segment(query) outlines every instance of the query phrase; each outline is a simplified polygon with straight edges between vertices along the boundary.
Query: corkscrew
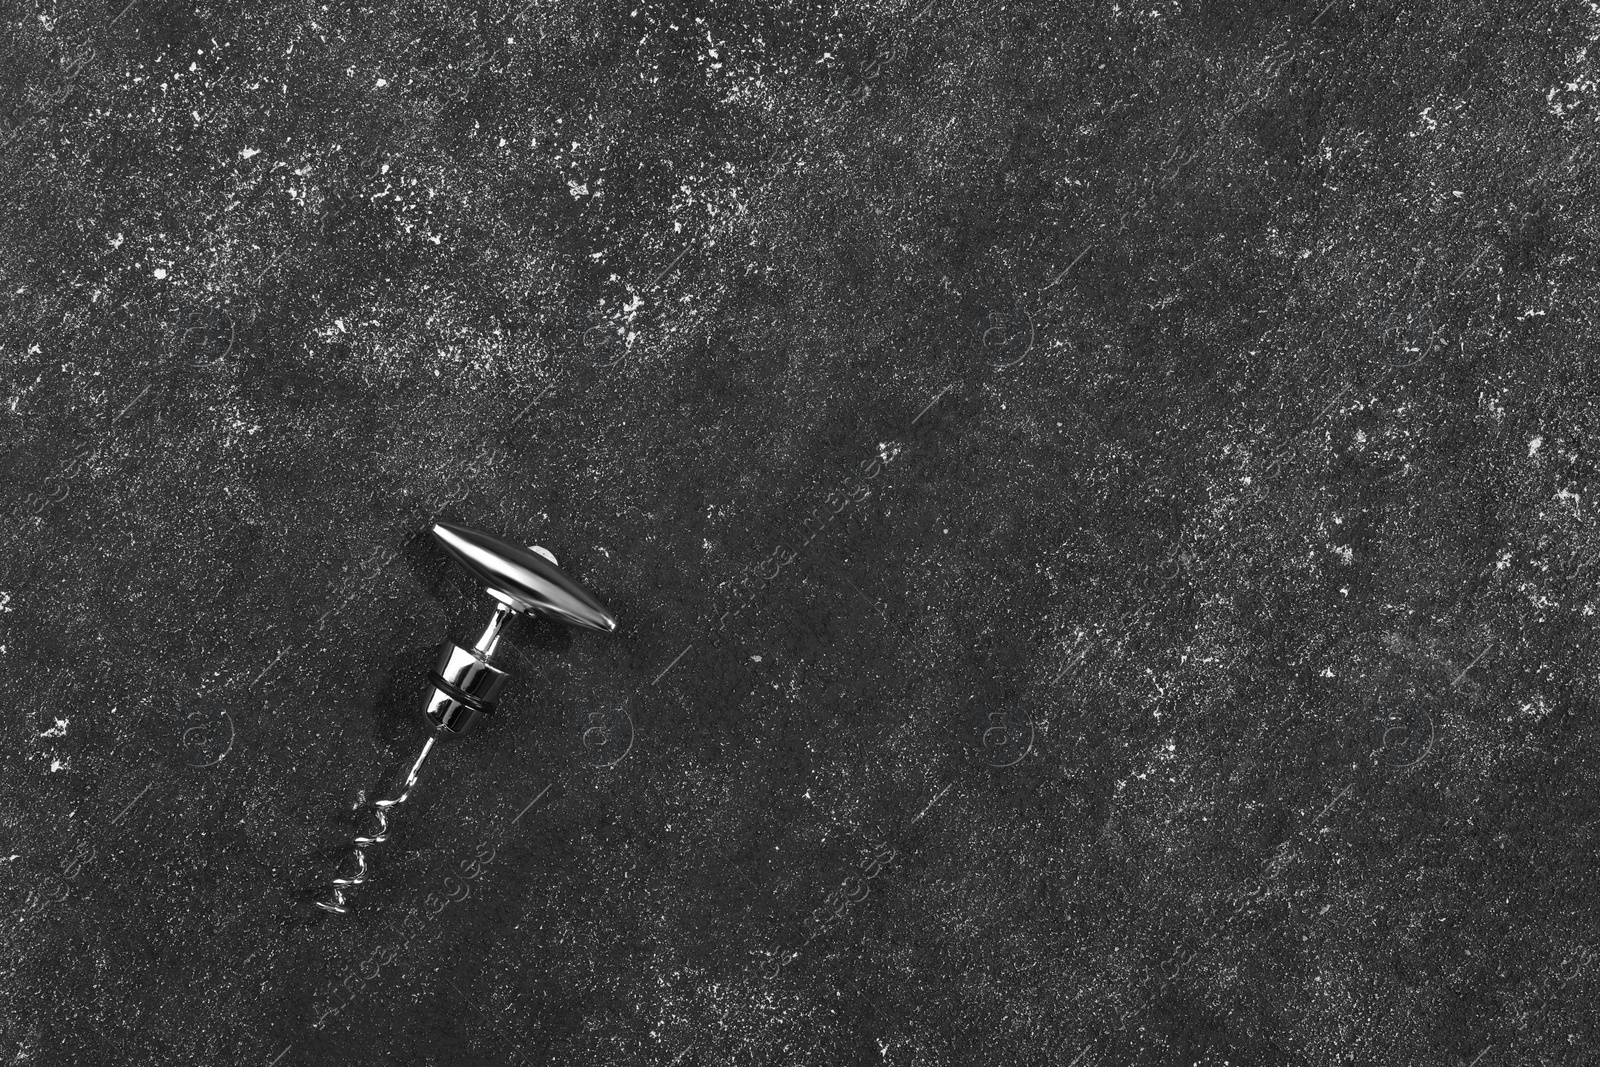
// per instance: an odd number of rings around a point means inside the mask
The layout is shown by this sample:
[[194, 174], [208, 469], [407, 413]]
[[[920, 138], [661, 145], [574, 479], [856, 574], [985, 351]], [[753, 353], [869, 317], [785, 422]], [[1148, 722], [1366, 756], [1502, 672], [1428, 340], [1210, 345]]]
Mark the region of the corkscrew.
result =
[[316, 901], [319, 908], [341, 914], [348, 911], [347, 895], [367, 881], [366, 849], [389, 840], [389, 816], [410, 797], [426, 758], [438, 741], [461, 738], [491, 716], [509, 674], [491, 663], [505, 625], [513, 616], [530, 611], [565, 623], [609, 633], [616, 631], [617, 621], [604, 606], [557, 567], [554, 556], [542, 548], [525, 548], [493, 535], [457, 524], [438, 522], [432, 528], [433, 535], [452, 556], [481, 582], [497, 603], [491, 620], [473, 647], [467, 648], [447, 640], [441, 645], [429, 678], [431, 685], [423, 701], [422, 715], [429, 734], [396, 797], [374, 801], [374, 830], [354, 838], [355, 871], [350, 876], [333, 879], [329, 899]]

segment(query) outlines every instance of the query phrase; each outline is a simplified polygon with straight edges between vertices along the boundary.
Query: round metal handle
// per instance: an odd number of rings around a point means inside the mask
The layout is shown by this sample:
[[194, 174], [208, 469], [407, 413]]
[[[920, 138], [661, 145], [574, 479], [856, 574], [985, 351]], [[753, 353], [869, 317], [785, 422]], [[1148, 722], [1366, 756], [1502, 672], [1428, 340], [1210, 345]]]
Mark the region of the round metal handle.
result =
[[545, 555], [491, 534], [453, 523], [439, 522], [432, 527], [433, 534], [450, 554], [484, 584], [490, 594], [517, 612], [532, 611], [569, 624], [610, 633], [617, 629], [617, 620], [594, 596], [566, 575]]

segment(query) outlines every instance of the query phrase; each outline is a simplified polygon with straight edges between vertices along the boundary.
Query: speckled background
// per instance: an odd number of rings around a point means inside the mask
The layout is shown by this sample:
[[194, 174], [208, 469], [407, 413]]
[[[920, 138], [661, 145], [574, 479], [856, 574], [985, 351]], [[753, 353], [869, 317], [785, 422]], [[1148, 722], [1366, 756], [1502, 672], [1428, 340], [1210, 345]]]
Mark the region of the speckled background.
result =
[[[505, 3], [191, 5], [118, 3], [6, 7], [0, 59], [0, 504], [0, 836], [0, 1063], [23, 1064], [1523, 1065], [1597, 1061], [1593, 642], [1600, 553], [1595, 398], [1595, 4], [1187, 3], [816, 5]], [[477, 635], [490, 603], [425, 533], [441, 517], [547, 547], [622, 620], [612, 637], [521, 620], [508, 633], [512, 686], [494, 723], [432, 759], [347, 917], [311, 907], [422, 740], [416, 709], [434, 644]]]

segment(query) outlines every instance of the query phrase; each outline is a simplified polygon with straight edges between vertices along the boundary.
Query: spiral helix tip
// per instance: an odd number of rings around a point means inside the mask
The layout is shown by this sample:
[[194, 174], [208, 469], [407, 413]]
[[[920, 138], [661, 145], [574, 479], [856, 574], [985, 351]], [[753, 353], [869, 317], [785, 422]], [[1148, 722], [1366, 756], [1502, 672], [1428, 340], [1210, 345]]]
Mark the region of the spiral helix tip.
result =
[[406, 802], [417, 781], [422, 764], [437, 740], [430, 735], [412, 766], [397, 797], [375, 801], [373, 817], [376, 827], [374, 831], [354, 837], [356, 868], [351, 876], [331, 879], [329, 899], [314, 902], [320, 909], [337, 914], [346, 914], [349, 909], [346, 894], [367, 881], [367, 866], [365, 848], [388, 841], [388, 818], [390, 810]]

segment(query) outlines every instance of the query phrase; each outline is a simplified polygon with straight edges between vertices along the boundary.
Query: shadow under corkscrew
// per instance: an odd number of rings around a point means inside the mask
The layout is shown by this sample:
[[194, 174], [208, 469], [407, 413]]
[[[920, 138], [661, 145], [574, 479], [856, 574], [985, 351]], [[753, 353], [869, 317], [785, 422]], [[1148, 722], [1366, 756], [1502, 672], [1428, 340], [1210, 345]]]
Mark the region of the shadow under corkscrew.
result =
[[337, 878], [332, 881], [332, 891], [328, 900], [316, 902], [318, 907], [341, 915], [348, 911], [346, 894], [366, 882], [367, 866], [364, 849], [388, 840], [388, 817], [390, 810], [406, 802], [419, 777], [421, 767], [438, 738], [429, 736], [406, 777], [400, 793], [397, 797], [375, 801], [373, 805], [376, 830], [365, 836], [358, 836], [354, 839], [356, 866], [354, 874], [346, 878]]

